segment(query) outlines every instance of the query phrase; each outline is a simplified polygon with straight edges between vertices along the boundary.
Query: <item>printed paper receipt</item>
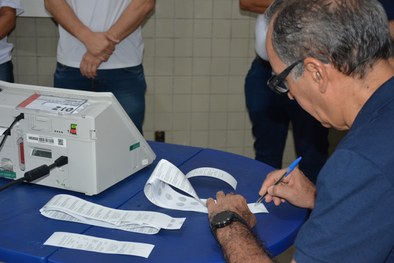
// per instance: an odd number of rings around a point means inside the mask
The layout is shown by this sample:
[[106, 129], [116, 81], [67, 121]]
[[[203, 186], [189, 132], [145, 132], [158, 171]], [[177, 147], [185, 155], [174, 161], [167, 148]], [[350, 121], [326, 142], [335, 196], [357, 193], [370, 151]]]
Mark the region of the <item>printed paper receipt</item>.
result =
[[45, 206], [40, 209], [41, 214], [49, 218], [60, 220], [69, 221], [104, 227], [118, 229], [133, 232], [148, 234], [154, 234], [158, 233], [160, 229], [180, 229], [186, 218], [174, 218], [162, 213], [147, 211], [134, 211], [114, 209], [95, 204], [70, 195], [59, 194], [53, 197]]
[[103, 238], [99, 238], [85, 235], [71, 233], [61, 232], [55, 232], [43, 245], [47, 245], [68, 248], [102, 253], [113, 254], [120, 254], [138, 256], [148, 258], [150, 254], [154, 247], [154, 245], [150, 244], [142, 243], [119, 241], [112, 240]]
[[[237, 185], [235, 178], [225, 171], [215, 168], [207, 167], [195, 169], [185, 175], [175, 166], [163, 158], [158, 164], [144, 187], [144, 193], [149, 200], [156, 205], [164, 208], [187, 211], [193, 211], [207, 213], [206, 199], [200, 199], [191, 184], [188, 178], [199, 176], [206, 176], [216, 178], [226, 182], [235, 190]], [[253, 203], [248, 205], [250, 209], [253, 213], [269, 213], [263, 204], [256, 205]], [[182, 194], [172, 188], [173, 187], [178, 189], [189, 195]]]

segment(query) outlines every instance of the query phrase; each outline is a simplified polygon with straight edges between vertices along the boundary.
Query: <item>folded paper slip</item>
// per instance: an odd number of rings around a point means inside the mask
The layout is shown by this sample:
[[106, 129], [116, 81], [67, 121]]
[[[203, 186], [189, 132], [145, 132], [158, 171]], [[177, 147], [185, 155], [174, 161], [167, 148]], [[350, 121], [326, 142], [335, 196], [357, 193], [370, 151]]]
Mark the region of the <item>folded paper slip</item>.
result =
[[[144, 193], [148, 200], [157, 206], [169, 209], [207, 213], [206, 199], [200, 199], [190, 182], [189, 178], [200, 176], [212, 177], [223, 181], [227, 183], [236, 191], [237, 182], [235, 178], [230, 174], [222, 170], [210, 167], [203, 167], [192, 170], [185, 175], [174, 165], [165, 159], [161, 159], [158, 163], [144, 187]], [[254, 213], [268, 213], [268, 211], [262, 202], [258, 204], [252, 203], [248, 205], [250, 210]], [[174, 188], [180, 190], [180, 191], [173, 190]]]

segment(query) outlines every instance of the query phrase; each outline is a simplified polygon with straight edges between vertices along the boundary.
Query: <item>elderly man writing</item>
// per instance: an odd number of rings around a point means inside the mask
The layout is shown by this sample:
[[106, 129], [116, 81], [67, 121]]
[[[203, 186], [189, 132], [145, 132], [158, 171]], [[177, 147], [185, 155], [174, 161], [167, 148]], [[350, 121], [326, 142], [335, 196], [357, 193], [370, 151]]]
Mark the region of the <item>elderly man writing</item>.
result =
[[[284, 170], [278, 170], [269, 174], [261, 187], [260, 194], [268, 193], [265, 200], [279, 205], [285, 200], [297, 206], [312, 209], [311, 215], [298, 234], [293, 262], [394, 262], [394, 175], [392, 167], [394, 160], [394, 141], [392, 137], [394, 133], [394, 67], [389, 63], [392, 48], [387, 17], [382, 5], [375, 0], [277, 0], [270, 9], [266, 48], [275, 75], [268, 82], [270, 88], [295, 100], [324, 126], [348, 131], [320, 172], [315, 186], [298, 168], [280, 184], [274, 185]], [[230, 210], [244, 220], [229, 219], [230, 223], [222, 224], [214, 232], [228, 262], [272, 262], [249, 228], [254, 226], [256, 219], [247, 208], [243, 196], [219, 192], [215, 203], [212, 198], [207, 201], [210, 222], [214, 226], [218, 216]]]

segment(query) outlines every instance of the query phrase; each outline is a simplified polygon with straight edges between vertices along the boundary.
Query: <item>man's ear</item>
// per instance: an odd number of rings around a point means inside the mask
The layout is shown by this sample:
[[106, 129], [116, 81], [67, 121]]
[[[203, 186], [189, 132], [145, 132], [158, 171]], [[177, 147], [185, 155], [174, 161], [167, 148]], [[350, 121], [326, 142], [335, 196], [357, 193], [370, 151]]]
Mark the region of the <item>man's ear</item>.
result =
[[325, 64], [319, 60], [314, 58], [309, 57], [305, 59], [304, 60], [304, 66], [305, 70], [309, 75], [310, 77], [319, 87], [320, 92], [325, 93], [327, 88], [328, 80], [328, 73]]

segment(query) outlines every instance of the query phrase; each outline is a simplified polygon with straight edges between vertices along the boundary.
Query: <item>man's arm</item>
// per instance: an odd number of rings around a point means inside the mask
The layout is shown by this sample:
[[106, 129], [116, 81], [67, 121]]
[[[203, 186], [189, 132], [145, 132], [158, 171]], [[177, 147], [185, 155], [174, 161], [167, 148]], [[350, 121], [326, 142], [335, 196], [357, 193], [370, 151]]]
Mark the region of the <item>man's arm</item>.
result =
[[262, 246], [254, 235], [251, 230], [247, 228], [239, 222], [235, 222], [230, 225], [226, 227], [217, 230], [216, 237], [221, 246], [226, 262], [232, 263], [237, 262], [252, 262], [269, 263], [273, 262], [270, 258], [265, 252]]
[[137, 29], [142, 23], [148, 15], [155, 7], [155, 0], [133, 0], [123, 12], [122, 14], [116, 22], [108, 31], [109, 34], [115, 38], [121, 41]]
[[272, 261], [263, 248], [263, 247], [250, 229], [256, 224], [256, 219], [253, 213], [252, 214], [248, 207], [245, 198], [239, 195], [229, 194], [226, 195], [221, 191], [216, 194], [216, 202], [211, 198], [207, 199], [208, 216], [210, 223], [216, 214], [225, 211], [231, 211], [237, 214], [244, 219], [248, 226], [236, 221], [225, 227], [219, 228], [215, 232], [216, 238], [221, 246], [224, 256], [229, 263], [242, 262], [252, 262], [271, 263]]
[[113, 52], [115, 48], [115, 44], [120, 41], [111, 36], [106, 34], [102, 32], [93, 32], [79, 20], [75, 13], [65, 0], [44, 0], [45, 7], [52, 15], [56, 22], [60, 24], [67, 31], [82, 42], [90, 53], [97, 57], [102, 61], [106, 61]]
[[8, 7], [1, 7], [0, 10], [0, 39], [2, 39], [8, 35], [14, 28], [16, 23], [16, 11], [14, 8]]
[[259, 14], [264, 13], [269, 6], [273, 1], [274, 0], [241, 0], [239, 1], [240, 7], [241, 9], [247, 11], [257, 13]]

